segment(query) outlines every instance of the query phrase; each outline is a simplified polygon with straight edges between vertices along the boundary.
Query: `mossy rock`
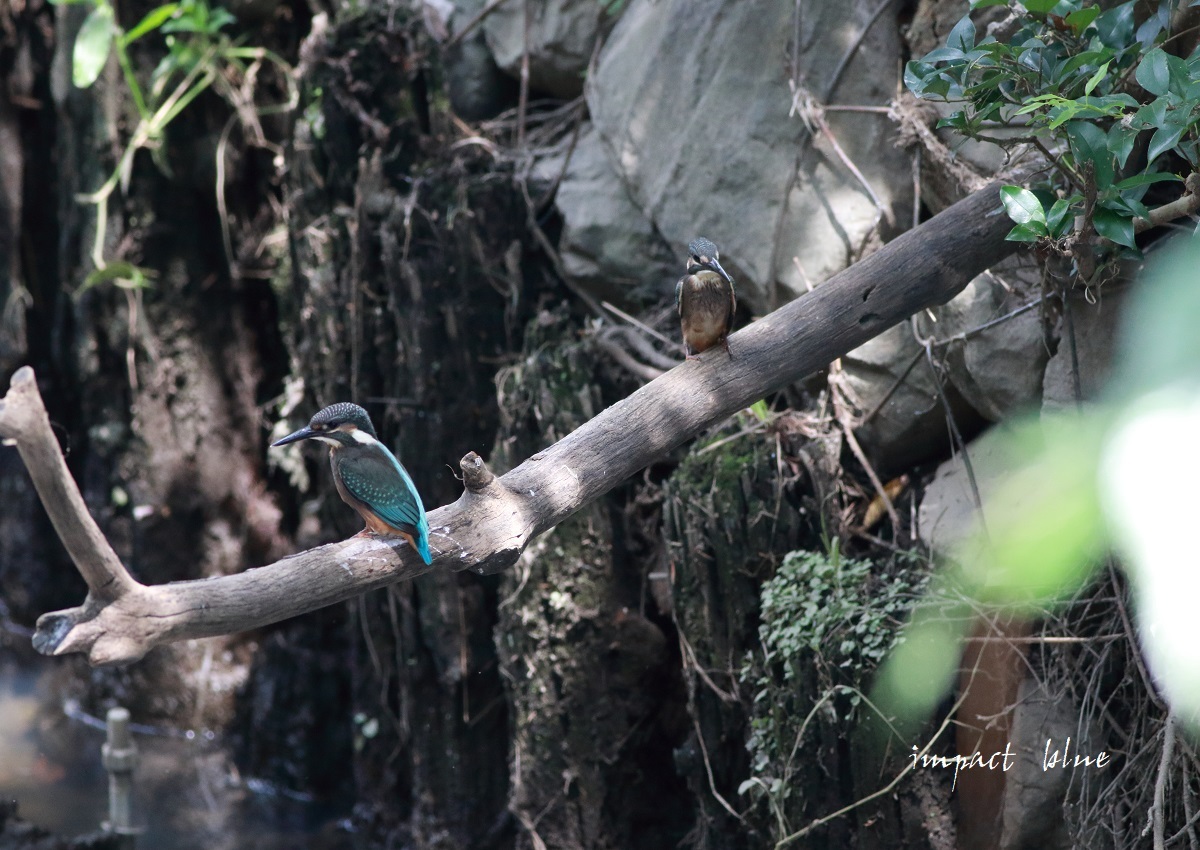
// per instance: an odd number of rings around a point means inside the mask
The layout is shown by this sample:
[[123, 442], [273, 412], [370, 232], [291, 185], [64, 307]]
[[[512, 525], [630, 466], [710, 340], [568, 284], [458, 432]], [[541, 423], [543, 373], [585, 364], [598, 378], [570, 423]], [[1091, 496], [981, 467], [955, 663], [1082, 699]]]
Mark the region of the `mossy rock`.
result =
[[663, 524], [675, 622], [679, 630], [690, 711], [704, 739], [693, 734], [676, 752], [677, 767], [687, 778], [708, 842], [717, 847], [757, 846], [762, 835], [754, 836], [715, 799], [712, 788], [740, 808], [736, 792], [750, 773], [747, 749], [748, 717], [745, 695], [739, 693], [738, 672], [745, 654], [758, 645], [759, 585], [774, 574], [785, 553], [817, 537], [819, 525], [812, 510], [802, 511], [795, 478], [777, 454], [789, 441], [765, 430], [728, 439], [720, 432], [695, 447], [666, 483]]
[[[669, 733], [663, 730], [664, 703], [680, 692], [670, 645], [661, 627], [640, 611], [637, 598], [626, 591], [637, 586], [643, 565], [625, 557], [614, 543], [622, 518], [620, 492], [591, 504], [532, 543], [514, 569], [503, 575], [496, 643], [511, 708], [513, 781], [510, 808], [521, 825], [517, 847], [532, 846], [527, 837], [534, 829], [546, 846], [568, 848], [655, 848], [677, 846], [692, 824], [685, 788], [674, 772]], [[497, 378], [503, 424], [492, 459], [495, 469], [508, 468], [579, 427], [626, 391], [617, 375], [605, 373], [599, 353], [565, 309], [545, 310], [528, 325], [522, 358]], [[648, 782], [656, 790], [652, 796], [643, 792]]]

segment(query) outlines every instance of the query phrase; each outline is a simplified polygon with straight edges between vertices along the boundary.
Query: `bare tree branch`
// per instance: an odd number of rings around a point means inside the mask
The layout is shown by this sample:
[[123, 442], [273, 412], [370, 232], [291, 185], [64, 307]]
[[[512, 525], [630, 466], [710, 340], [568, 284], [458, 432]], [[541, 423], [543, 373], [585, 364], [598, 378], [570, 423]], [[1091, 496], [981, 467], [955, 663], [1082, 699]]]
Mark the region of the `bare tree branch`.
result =
[[86, 652], [94, 665], [129, 663], [160, 643], [241, 631], [304, 613], [437, 568], [492, 573], [511, 567], [527, 544], [656, 459], [736, 411], [808, 375], [920, 309], [947, 301], [974, 277], [1013, 250], [1003, 239], [1011, 224], [1001, 213], [997, 185], [991, 185], [953, 206], [821, 286], [730, 337], [731, 358], [719, 348], [669, 371], [502, 477], [496, 479], [477, 455], [470, 453], [461, 462], [466, 490], [457, 502], [430, 512], [434, 565], [427, 568], [402, 540], [357, 538], [316, 548], [237, 575], [152, 586], [140, 585], [129, 576], [89, 516], [55, 442], [30, 369], [20, 369], [0, 407], [0, 437], [15, 440], [42, 499], [91, 591], [82, 606], [41, 616], [33, 643], [44, 654]]
[[97, 601], [112, 601], [129, 591], [135, 584], [89, 513], [70, 473], [56, 439], [36, 385], [32, 369], [24, 366], [14, 374], [9, 392], [0, 403], [0, 439], [14, 441], [59, 536]]

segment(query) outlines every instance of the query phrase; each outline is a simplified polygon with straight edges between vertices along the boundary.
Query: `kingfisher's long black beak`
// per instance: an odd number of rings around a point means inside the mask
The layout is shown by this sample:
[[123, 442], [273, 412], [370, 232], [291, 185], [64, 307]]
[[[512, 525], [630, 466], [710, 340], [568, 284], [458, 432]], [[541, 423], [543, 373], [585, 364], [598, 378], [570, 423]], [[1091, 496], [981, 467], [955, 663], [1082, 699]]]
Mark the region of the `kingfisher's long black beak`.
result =
[[733, 281], [729, 274], [725, 271], [716, 258], [710, 258], [707, 263], [708, 267], [722, 276], [732, 287]]
[[312, 428], [306, 426], [273, 443], [271, 447], [277, 447], [313, 437], [317, 434]]

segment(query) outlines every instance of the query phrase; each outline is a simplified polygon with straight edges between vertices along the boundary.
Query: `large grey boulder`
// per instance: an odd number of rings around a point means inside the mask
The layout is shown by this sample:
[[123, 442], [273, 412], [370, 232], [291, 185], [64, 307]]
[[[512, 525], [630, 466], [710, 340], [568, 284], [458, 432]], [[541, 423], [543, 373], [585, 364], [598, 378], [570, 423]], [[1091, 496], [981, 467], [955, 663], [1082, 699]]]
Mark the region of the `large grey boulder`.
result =
[[[881, 474], [889, 475], [944, 455], [950, 446], [945, 412], [931, 368], [909, 322], [902, 322], [847, 354], [842, 360], [846, 386], [863, 423], [856, 431], [856, 436]], [[965, 422], [971, 414], [952, 385], [944, 382], [943, 390], [959, 422]]]
[[[979, 528], [979, 509], [966, 465], [959, 454], [940, 464], [924, 493], [917, 513], [917, 536], [936, 556], [952, 556], [959, 545]], [[1012, 464], [1011, 453], [1004, 450], [1001, 427], [991, 429], [967, 445], [967, 453], [980, 497], [985, 503], [988, 495]]]
[[1024, 410], [1036, 409], [1042, 400], [1043, 376], [1050, 353], [1043, 326], [1044, 308], [1040, 305], [1023, 309], [1039, 300], [1041, 271], [1029, 258], [1015, 257], [974, 279], [962, 292], [948, 303], [917, 315], [917, 325], [922, 335], [939, 341], [938, 356], [949, 380], [973, 409], [990, 421], [1000, 421]]
[[1071, 294], [1070, 305], [1074, 329], [1074, 358], [1072, 352], [1070, 327], [1064, 317], [1060, 321], [1059, 344], [1045, 371], [1042, 406], [1044, 412], [1072, 409], [1076, 406], [1075, 381], [1075, 360], [1078, 364], [1078, 377], [1082, 402], [1095, 399], [1106, 383], [1112, 368], [1117, 346], [1119, 321], [1124, 312], [1125, 291], [1115, 286], [1103, 287], [1096, 301], [1090, 302], [1079, 294]]
[[[1089, 797], [1081, 792], [1087, 787], [1094, 795], [1106, 778], [1104, 769], [1084, 766], [1065, 770], [1060, 767], [1048, 768], [1049, 754], [1062, 753], [1070, 741], [1069, 756], [1097, 757], [1106, 747], [1095, 725], [1082, 720], [1079, 706], [1068, 692], [1050, 693], [1045, 685], [1031, 678], [1022, 682], [1012, 717], [1009, 770], [1005, 772], [1004, 802], [999, 843], [1000, 850], [1024, 850], [1035, 847], [1051, 850], [1067, 850], [1075, 845], [1063, 815], [1064, 804], [1071, 798]], [[1102, 850], [1092, 844], [1089, 850]]]
[[[594, 0], [508, 0], [489, 14], [483, 26], [488, 45], [499, 67], [515, 77], [519, 77], [523, 56], [528, 46], [531, 90], [571, 99], [582, 93], [586, 70], [599, 39], [613, 21], [604, 3]], [[528, 44], [525, 33], [526, 4], [528, 4], [529, 22]]]
[[582, 132], [563, 173], [561, 155], [538, 167], [540, 172], [553, 171], [564, 174], [556, 195], [556, 205], [563, 218], [563, 227], [558, 246], [565, 275], [598, 298], [627, 304], [641, 296], [651, 301], [664, 296], [682, 272], [684, 251], [675, 257], [631, 198], [609, 158], [608, 150], [589, 124]]
[[[586, 92], [593, 120], [634, 200], [672, 246], [682, 246], [699, 234], [715, 240], [722, 248], [722, 262], [738, 280], [740, 296], [756, 311], [765, 311], [806, 291], [805, 278], [817, 284], [855, 259], [876, 222], [876, 205], [823, 138], [813, 141], [799, 116], [789, 114], [793, 99], [789, 85], [795, 5], [788, 3], [730, 3], [719, 0], [631, 0], [604, 46]], [[883, 114], [829, 113], [825, 116], [837, 139], [891, 213], [902, 217], [911, 205], [911, 169], [907, 158], [893, 146], [893, 126]], [[819, 97], [825, 97], [834, 70], [879, 4], [870, 0], [803, 4], [799, 30], [798, 79]], [[834, 103], [887, 105], [896, 90], [900, 58], [897, 19], [899, 4], [893, 4], [873, 25], [833, 91]]]
[[[516, 102], [518, 89], [516, 81], [499, 68], [486, 42], [482, 27], [478, 27], [459, 41], [443, 50], [442, 56], [448, 94], [453, 111], [466, 121], [478, 121], [493, 117]], [[451, 7], [448, 20], [439, 18], [434, 26], [445, 29], [445, 35], [456, 35], [484, 8], [484, 0], [457, 0]], [[446, 11], [439, 7], [438, 12]]]

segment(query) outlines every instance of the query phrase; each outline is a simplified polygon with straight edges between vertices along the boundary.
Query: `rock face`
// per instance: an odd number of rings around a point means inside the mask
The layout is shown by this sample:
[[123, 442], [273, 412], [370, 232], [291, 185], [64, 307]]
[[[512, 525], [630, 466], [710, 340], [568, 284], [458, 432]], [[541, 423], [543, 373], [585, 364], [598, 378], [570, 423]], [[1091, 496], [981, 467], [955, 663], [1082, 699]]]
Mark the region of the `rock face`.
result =
[[[442, 57], [446, 75], [446, 87], [452, 108], [458, 116], [468, 121], [476, 121], [493, 117], [505, 108], [516, 103], [518, 94], [516, 82], [499, 68], [488, 46], [482, 29], [477, 29], [445, 50]], [[456, 35], [484, 6], [483, 0], [457, 0], [449, 23]]]
[[1030, 679], [1021, 684], [1019, 700], [1014, 710], [1011, 734], [1012, 751], [1016, 756], [1006, 780], [1000, 847], [1004, 850], [1021, 850], [1028, 847], [1067, 848], [1074, 846], [1062, 815], [1062, 806], [1072, 783], [1087, 783], [1090, 778], [1086, 769], [1077, 771], [1047, 770], [1044, 765], [1047, 743], [1051, 750], [1062, 748], [1067, 740], [1071, 739], [1075, 753], [1094, 754], [1104, 748], [1097, 745], [1095, 731], [1080, 723], [1078, 704], [1068, 696], [1048, 693], [1046, 687]]
[[[529, 82], [532, 90], [563, 98], [572, 98], [582, 93], [586, 70], [597, 43], [611, 21], [604, 4], [591, 0], [509, 0], [490, 13], [483, 26], [489, 46], [499, 67], [518, 78], [525, 51], [529, 53]], [[528, 41], [526, 41], [526, 8], [529, 16]]]
[[[945, 412], [935, 384], [935, 378], [909, 323], [903, 322], [846, 355], [842, 360], [847, 385], [859, 414], [865, 418], [856, 435], [881, 474], [890, 474], [941, 455], [949, 445]], [[969, 417], [969, 412], [952, 386], [943, 382], [943, 389], [960, 424]]]
[[[960, 455], [940, 464], [933, 480], [926, 489], [918, 511], [918, 538], [938, 555], [949, 555], [955, 546], [976, 528], [978, 520], [978, 509], [967, 471]], [[1000, 432], [994, 430], [967, 445], [967, 451], [981, 496], [986, 501], [989, 490], [1002, 475], [1011, 458], [998, 450], [998, 441], [992, 437]]]
[[[1050, 353], [1043, 324], [1043, 309], [1038, 305], [1017, 313], [1019, 309], [1037, 301], [1041, 272], [1025, 258], [1008, 260], [995, 269], [977, 278], [960, 294], [945, 305], [916, 317], [921, 334], [948, 343], [939, 361], [945, 365], [947, 377], [971, 407], [985, 418], [994, 422], [1039, 405], [1043, 391], [1043, 375]], [[997, 323], [981, 330], [992, 321]]]
[[[823, 137], [813, 140], [800, 117], [788, 115], [792, 104], [788, 69], [792, 65], [793, 7], [789, 4], [731, 4], [713, 0], [632, 0], [609, 38], [587, 87], [588, 102], [595, 125], [636, 205], [642, 209], [669, 244], [682, 246], [699, 234], [714, 239], [722, 248], [722, 262], [738, 280], [740, 294], [755, 311], [764, 311], [806, 291], [805, 278], [818, 283], [857, 257], [878, 216], [875, 205]], [[856, 0], [841, 4], [809, 4], [800, 22], [797, 78], [819, 98], [854, 104], [886, 104], [895, 91], [899, 52], [895, 11], [889, 10], [871, 27], [840, 80], [831, 79], [848, 43], [857, 40], [876, 4]], [[882, 114], [829, 114], [826, 120], [847, 156], [860, 168], [889, 215], [910, 208], [912, 174], [907, 160], [891, 143], [892, 127]], [[681, 38], [679, 22], [687, 22], [687, 38]]]
[[1027, 260], [1011, 260], [977, 278], [949, 303], [915, 315], [914, 324], [902, 323], [848, 354], [843, 360], [848, 383], [861, 414], [880, 408], [859, 430], [858, 435], [875, 461], [886, 467], [902, 467], [938, 456], [949, 445], [943, 406], [918, 338], [933, 340], [935, 362], [960, 431], [967, 431], [967, 439], [981, 417], [993, 423], [1038, 406], [1043, 395], [1043, 377], [1051, 351], [1044, 324], [1044, 307], [1036, 303], [1040, 289], [1040, 271]]
[[1072, 297], [1070, 305], [1074, 335], [1074, 358], [1072, 354], [1070, 325], [1063, 318], [1058, 349], [1046, 366], [1042, 398], [1043, 410], [1047, 412], [1071, 408], [1076, 405], [1075, 384], [1075, 360], [1078, 365], [1081, 400], [1094, 399], [1104, 386], [1112, 366], [1117, 343], [1117, 331], [1123, 311], [1124, 291], [1106, 288], [1098, 303], [1092, 304], [1081, 297]]
[[[664, 296], [682, 270], [682, 248], [677, 259], [632, 199], [611, 161], [607, 149], [591, 125], [581, 133], [557, 191], [556, 205], [564, 220], [559, 247], [564, 272], [580, 286], [602, 299], [625, 301], [641, 293], [653, 299]], [[555, 173], [561, 171], [561, 159], [547, 161], [546, 166], [557, 166]]]

